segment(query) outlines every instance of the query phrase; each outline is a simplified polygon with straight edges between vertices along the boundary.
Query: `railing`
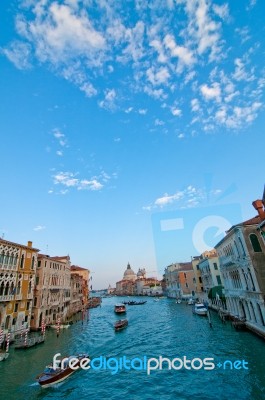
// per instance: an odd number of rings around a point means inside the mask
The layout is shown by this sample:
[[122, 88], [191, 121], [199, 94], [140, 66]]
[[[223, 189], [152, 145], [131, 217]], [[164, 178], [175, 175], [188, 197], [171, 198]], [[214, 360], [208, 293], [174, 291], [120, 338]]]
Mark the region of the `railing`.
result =
[[231, 256], [221, 256], [220, 259], [220, 263], [221, 267], [223, 267], [235, 264], [236, 263], [236, 259], [235, 257], [230, 255]]
[[15, 295], [15, 300], [21, 300], [22, 298], [22, 294], [18, 294], [20, 295]]
[[4, 296], [0, 296], [0, 302], [3, 301], [9, 301], [14, 300], [14, 295], [2, 295]]

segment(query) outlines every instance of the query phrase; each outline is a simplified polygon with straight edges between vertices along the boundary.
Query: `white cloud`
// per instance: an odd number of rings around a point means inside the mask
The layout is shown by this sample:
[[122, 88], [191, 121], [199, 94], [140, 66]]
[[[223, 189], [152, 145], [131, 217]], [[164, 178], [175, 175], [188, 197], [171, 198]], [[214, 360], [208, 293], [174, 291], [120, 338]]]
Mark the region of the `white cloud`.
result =
[[197, 112], [200, 111], [200, 104], [198, 99], [195, 98], [191, 100], [191, 108], [193, 112]]
[[182, 139], [186, 136], [182, 133], [180, 133], [178, 136], [179, 139]]
[[191, 66], [194, 64], [195, 60], [194, 56], [191, 50], [184, 46], [181, 46], [177, 45], [173, 36], [169, 34], [167, 34], [164, 39], [164, 43], [166, 48], [170, 50], [171, 56], [172, 57], [177, 57], [179, 61], [179, 64], [178, 69], [181, 71], [184, 66]]
[[181, 116], [182, 114], [182, 113], [181, 109], [180, 109], [173, 107], [172, 106], [171, 111], [172, 115], [177, 116]]
[[168, 69], [165, 67], [161, 67], [158, 69], [156, 71], [154, 67], [150, 67], [146, 72], [147, 78], [154, 86], [156, 85], [160, 85], [166, 83], [170, 77], [170, 75]]
[[[60, 194], [66, 194], [70, 188], [74, 188], [78, 190], [85, 190], [96, 191], [102, 189], [104, 186], [97, 177], [93, 177], [90, 179], [83, 179], [77, 178], [78, 173], [66, 172], [58, 172], [53, 177], [53, 184], [65, 187], [65, 188], [60, 190]], [[107, 182], [111, 177], [102, 170], [100, 177], [99, 177], [102, 181]]]
[[39, 225], [34, 228], [32, 229], [35, 231], [40, 231], [46, 229], [46, 227], [41, 225]]
[[206, 100], [213, 100], [220, 101], [220, 97], [221, 93], [220, 84], [216, 82], [214, 83], [213, 83], [211, 87], [205, 84], [201, 85], [200, 88], [201, 92], [203, 96]]
[[147, 109], [139, 109], [138, 112], [140, 115], [146, 115], [147, 113]]
[[155, 123], [155, 126], [162, 126], [166, 123], [164, 121], [157, 119], [156, 119], [154, 123]]
[[253, 81], [255, 78], [254, 72], [254, 68], [252, 68], [250, 73], [247, 73], [245, 69], [245, 65], [241, 58], [236, 58], [234, 62], [235, 64], [235, 71], [233, 75], [233, 78], [238, 81], [242, 81], [240, 80], [247, 81]]
[[222, 19], [228, 19], [229, 15], [229, 7], [227, 3], [220, 6], [215, 4], [214, 3], [213, 8], [214, 12]]
[[82, 190], [86, 189], [91, 190], [99, 190], [103, 188], [103, 186], [100, 182], [95, 179], [89, 180], [83, 179], [85, 180], [80, 180], [80, 181], [77, 188], [78, 190]]
[[59, 151], [56, 151], [56, 154], [59, 156], [63, 156], [63, 152], [61, 150], [57, 150]]
[[6, 48], [2, 49], [2, 52], [18, 69], [28, 69], [31, 67], [30, 58], [31, 50], [31, 46], [27, 43], [22, 42], [18, 41], [13, 41], [15, 42], [12, 42], [9, 48]]
[[104, 92], [105, 94], [105, 98], [99, 102], [99, 106], [107, 110], [111, 110], [111, 111], [115, 109], [116, 105], [115, 106], [115, 102], [117, 95], [115, 89], [108, 89]]
[[126, 109], [125, 112], [126, 113], [131, 113], [133, 111], [133, 107], [130, 107]]

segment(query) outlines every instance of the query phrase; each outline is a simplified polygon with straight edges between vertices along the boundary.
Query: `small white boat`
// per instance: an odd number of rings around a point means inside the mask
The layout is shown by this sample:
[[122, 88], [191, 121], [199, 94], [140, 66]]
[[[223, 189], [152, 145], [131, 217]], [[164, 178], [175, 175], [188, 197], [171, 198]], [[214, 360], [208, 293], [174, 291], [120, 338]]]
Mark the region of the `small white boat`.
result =
[[[60, 324], [59, 327], [61, 329], [66, 329], [70, 327], [70, 324]], [[58, 325], [50, 325], [50, 328], [55, 329], [59, 328], [58, 327]]]
[[181, 299], [177, 299], [176, 303], [179, 304], [183, 303], [182, 302], [182, 300]]
[[190, 298], [187, 303], [189, 305], [194, 305], [194, 300], [191, 298]]
[[208, 311], [204, 304], [202, 303], [195, 303], [194, 305], [193, 312], [198, 315], [205, 316], [207, 315], [207, 311]]
[[7, 359], [9, 355], [9, 353], [5, 351], [0, 351], [0, 361], [3, 361]]

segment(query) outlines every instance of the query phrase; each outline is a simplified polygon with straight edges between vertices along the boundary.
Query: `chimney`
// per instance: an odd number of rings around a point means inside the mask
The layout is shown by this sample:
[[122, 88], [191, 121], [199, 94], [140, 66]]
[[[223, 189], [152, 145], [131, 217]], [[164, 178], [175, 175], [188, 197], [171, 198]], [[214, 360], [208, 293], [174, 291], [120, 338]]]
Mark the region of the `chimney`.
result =
[[261, 200], [257, 200], [252, 202], [253, 207], [257, 210], [258, 213], [260, 218], [263, 220], [265, 220], [265, 211], [263, 205], [263, 201]]
[[31, 248], [32, 248], [32, 241], [28, 241], [28, 245], [27, 246]]

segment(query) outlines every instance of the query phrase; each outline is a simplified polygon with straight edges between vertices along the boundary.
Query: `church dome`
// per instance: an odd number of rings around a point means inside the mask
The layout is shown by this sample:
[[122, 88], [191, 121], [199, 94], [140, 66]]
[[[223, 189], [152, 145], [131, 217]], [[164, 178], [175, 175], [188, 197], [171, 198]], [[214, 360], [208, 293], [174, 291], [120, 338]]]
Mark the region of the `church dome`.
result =
[[126, 280], [135, 280], [136, 278], [136, 276], [134, 272], [131, 268], [129, 263], [128, 262], [127, 268], [124, 273], [123, 279]]

